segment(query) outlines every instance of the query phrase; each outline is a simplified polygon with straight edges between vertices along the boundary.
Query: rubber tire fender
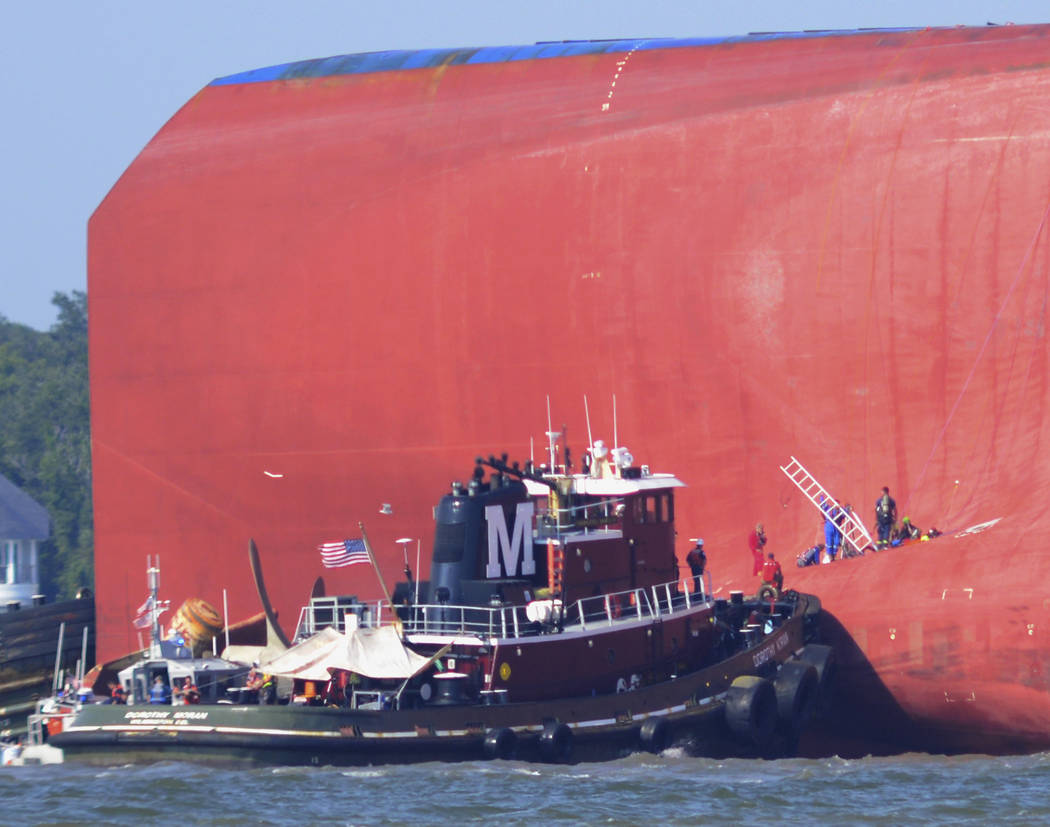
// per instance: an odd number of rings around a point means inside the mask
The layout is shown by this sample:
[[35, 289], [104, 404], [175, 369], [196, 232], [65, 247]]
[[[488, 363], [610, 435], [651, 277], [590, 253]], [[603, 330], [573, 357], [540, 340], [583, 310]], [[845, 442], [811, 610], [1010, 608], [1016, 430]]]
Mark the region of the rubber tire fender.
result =
[[733, 734], [754, 746], [761, 748], [767, 747], [772, 738], [777, 720], [777, 703], [775, 690], [770, 682], [757, 676], [740, 676], [733, 681], [726, 695], [724, 710], [726, 723]]
[[818, 679], [818, 697], [817, 704], [818, 708], [825, 708], [830, 701], [838, 669], [837, 659], [833, 648], [827, 645], [815, 644], [808, 644], [802, 651], [799, 656], [800, 661], [811, 664], [816, 668]]
[[561, 763], [568, 762], [571, 758], [573, 747], [573, 734], [568, 724], [556, 722], [548, 722], [540, 736], [539, 743], [541, 758], [547, 763]]
[[507, 727], [489, 729], [485, 734], [484, 743], [484, 750], [485, 758], [491, 760], [508, 760], [514, 757], [517, 747], [517, 735], [513, 730]]
[[777, 703], [778, 727], [783, 733], [800, 734], [810, 722], [814, 714], [819, 692], [819, 680], [817, 670], [812, 664], [798, 660], [792, 660], [782, 665], [773, 682]]
[[639, 736], [643, 748], [650, 753], [658, 754], [670, 747], [673, 741], [673, 734], [671, 724], [664, 717], [652, 717], [645, 720], [641, 726]]
[[765, 602], [778, 599], [780, 594], [774, 585], [769, 583], [765, 583], [758, 589], [757, 598], [761, 601]]

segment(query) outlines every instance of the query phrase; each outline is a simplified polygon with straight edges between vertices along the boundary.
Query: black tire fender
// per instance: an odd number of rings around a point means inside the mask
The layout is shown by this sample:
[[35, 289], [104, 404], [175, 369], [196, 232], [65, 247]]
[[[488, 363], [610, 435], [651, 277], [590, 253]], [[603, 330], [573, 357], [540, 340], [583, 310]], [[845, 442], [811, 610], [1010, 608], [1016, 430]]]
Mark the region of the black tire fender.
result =
[[827, 645], [815, 644], [808, 644], [799, 655], [799, 660], [813, 665], [817, 671], [818, 681], [818, 708], [825, 708], [830, 701], [838, 669], [837, 659], [833, 648]]
[[517, 736], [512, 729], [505, 727], [489, 729], [486, 733], [484, 740], [484, 753], [486, 758], [492, 760], [508, 760], [513, 758], [516, 752], [517, 744]]
[[814, 714], [819, 692], [819, 680], [816, 668], [811, 664], [798, 660], [783, 663], [773, 682], [777, 703], [778, 727], [783, 733], [794, 734], [801, 733], [810, 722]]
[[725, 720], [731, 732], [738, 737], [761, 749], [768, 745], [772, 737], [777, 720], [777, 700], [773, 685], [768, 681], [756, 676], [740, 676], [733, 681], [726, 695], [725, 702]]
[[658, 754], [670, 747], [673, 740], [673, 732], [670, 724], [664, 717], [652, 717], [645, 720], [640, 729], [640, 741], [645, 750], [654, 754]]
[[540, 753], [543, 760], [549, 763], [563, 763], [570, 760], [573, 749], [573, 734], [568, 724], [556, 722], [548, 722], [544, 727], [539, 740]]

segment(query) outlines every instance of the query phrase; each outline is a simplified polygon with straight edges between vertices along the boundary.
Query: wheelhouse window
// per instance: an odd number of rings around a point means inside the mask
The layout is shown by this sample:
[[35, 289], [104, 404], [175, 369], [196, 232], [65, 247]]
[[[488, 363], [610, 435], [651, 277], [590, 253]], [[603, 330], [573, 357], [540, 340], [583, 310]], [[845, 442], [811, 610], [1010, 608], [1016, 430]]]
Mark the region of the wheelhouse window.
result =
[[636, 496], [633, 505], [634, 522], [644, 524], [665, 523], [672, 522], [674, 518], [673, 495], [670, 491], [643, 493]]

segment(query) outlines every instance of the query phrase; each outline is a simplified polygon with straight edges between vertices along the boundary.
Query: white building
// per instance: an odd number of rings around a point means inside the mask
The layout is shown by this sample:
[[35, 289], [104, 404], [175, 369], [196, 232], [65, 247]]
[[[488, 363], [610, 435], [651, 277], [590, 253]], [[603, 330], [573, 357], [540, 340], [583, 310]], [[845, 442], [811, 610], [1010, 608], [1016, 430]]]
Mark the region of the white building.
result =
[[31, 605], [33, 596], [39, 593], [38, 548], [50, 535], [50, 520], [47, 511], [33, 499], [0, 473], [0, 611], [6, 609], [10, 603], [17, 602], [23, 607]]

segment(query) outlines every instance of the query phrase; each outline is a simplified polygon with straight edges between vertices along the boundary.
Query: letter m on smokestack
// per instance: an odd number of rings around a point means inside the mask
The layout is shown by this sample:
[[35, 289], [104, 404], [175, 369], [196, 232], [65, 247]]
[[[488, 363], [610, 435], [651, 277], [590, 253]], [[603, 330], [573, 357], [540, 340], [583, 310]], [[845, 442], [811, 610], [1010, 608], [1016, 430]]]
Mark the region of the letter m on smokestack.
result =
[[486, 571], [486, 578], [512, 577], [517, 576], [519, 556], [522, 556], [521, 576], [534, 575], [536, 570], [533, 552], [531, 531], [534, 509], [532, 501], [517, 503], [512, 536], [508, 532], [503, 506], [493, 505], [485, 507], [485, 514], [488, 531], [488, 560]]

